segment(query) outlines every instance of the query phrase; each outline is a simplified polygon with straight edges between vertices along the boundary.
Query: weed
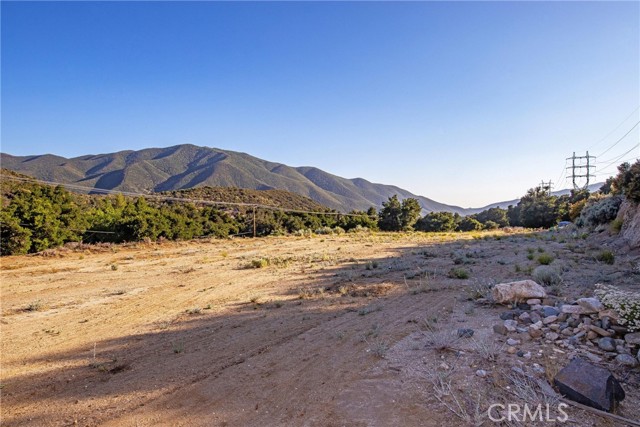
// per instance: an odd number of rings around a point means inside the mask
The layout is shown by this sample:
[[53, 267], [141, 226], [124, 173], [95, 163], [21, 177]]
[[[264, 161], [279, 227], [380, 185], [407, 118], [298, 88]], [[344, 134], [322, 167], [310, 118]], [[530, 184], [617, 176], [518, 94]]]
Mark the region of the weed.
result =
[[185, 313], [191, 315], [197, 315], [201, 314], [201, 308], [197, 307], [194, 308], [185, 310]]
[[266, 268], [269, 264], [269, 260], [265, 258], [258, 258], [260, 259], [255, 259], [250, 262], [247, 266], [247, 268], [255, 268], [253, 269]]
[[25, 308], [25, 311], [39, 311], [43, 309], [44, 307], [43, 303], [39, 300], [36, 300], [32, 302]]
[[358, 310], [358, 315], [363, 316], [364, 316], [373, 312], [381, 310], [381, 308], [377, 306], [365, 306], [367, 307], [362, 307], [362, 308]]
[[377, 261], [371, 261], [367, 262], [365, 267], [366, 269], [367, 270], [371, 270], [379, 268], [377, 267], [379, 266]]
[[484, 340], [480, 341], [472, 338], [473, 347], [482, 359], [491, 362], [496, 362], [499, 355], [503, 351], [504, 344], [500, 344], [491, 340]]
[[534, 255], [533, 253], [529, 253], [527, 256], [528, 261], [529, 260], [533, 260], [534, 259]]
[[546, 253], [542, 253], [537, 259], [539, 264], [543, 265], [547, 265], [551, 264], [554, 260], [554, 257], [551, 255]]
[[116, 264], [112, 264], [111, 267], [110, 267], [112, 271], [114, 271], [118, 270], [118, 266]]
[[384, 358], [385, 355], [389, 348], [389, 346], [385, 341], [381, 340], [378, 340], [372, 344], [369, 350], [370, 350], [373, 355], [379, 358]]
[[220, 254], [221, 257], [226, 258], [228, 257], [228, 252], [226, 251], [222, 251]]
[[545, 265], [540, 265], [533, 270], [532, 275], [533, 279], [538, 283], [547, 286], [551, 286], [560, 284], [562, 280], [559, 273], [555, 268]]
[[606, 264], [613, 265], [615, 261], [615, 257], [612, 251], [608, 250], [604, 250], [602, 251], [596, 255], [596, 260], [602, 262]]
[[173, 351], [175, 354], [179, 354], [184, 352], [184, 343], [182, 342], [172, 343]]
[[466, 269], [462, 268], [453, 268], [449, 271], [448, 275], [450, 278], [463, 279], [468, 279], [470, 276], [470, 274]]

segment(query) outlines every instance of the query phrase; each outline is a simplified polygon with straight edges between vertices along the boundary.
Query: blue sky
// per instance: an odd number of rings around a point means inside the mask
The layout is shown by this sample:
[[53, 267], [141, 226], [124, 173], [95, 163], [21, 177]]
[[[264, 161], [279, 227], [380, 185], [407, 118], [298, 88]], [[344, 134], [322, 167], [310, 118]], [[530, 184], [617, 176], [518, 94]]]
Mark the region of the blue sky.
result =
[[[208, 2], [2, 2], [2, 152], [18, 155], [50, 153], [71, 157], [80, 155], [190, 143], [250, 153], [258, 157], [295, 166], [312, 165], [341, 176], [393, 184], [441, 202], [470, 207], [516, 198], [544, 179], [567, 183], [562, 171], [571, 152], [601, 154], [640, 119], [640, 2], [528, 2], [319, 3], [297, 2], [226, 3]], [[621, 160], [640, 156], [638, 127], [597, 161], [601, 167], [632, 148]], [[615, 171], [614, 165], [602, 170], [599, 179]]]

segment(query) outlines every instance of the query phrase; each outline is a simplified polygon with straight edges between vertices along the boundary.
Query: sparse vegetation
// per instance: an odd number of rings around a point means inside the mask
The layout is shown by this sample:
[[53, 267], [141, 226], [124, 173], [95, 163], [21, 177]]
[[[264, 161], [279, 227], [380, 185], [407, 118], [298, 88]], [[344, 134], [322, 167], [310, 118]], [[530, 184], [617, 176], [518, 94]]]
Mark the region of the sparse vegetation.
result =
[[547, 265], [551, 264], [554, 260], [555, 258], [550, 254], [546, 253], [542, 253], [542, 254], [538, 256], [537, 260], [540, 265]]
[[606, 264], [613, 265], [615, 261], [615, 257], [612, 251], [608, 250], [604, 250], [600, 252], [595, 257], [597, 261], [602, 262]]
[[450, 278], [461, 279], [468, 279], [470, 276], [470, 272], [463, 268], [453, 268], [449, 271], [448, 275]]

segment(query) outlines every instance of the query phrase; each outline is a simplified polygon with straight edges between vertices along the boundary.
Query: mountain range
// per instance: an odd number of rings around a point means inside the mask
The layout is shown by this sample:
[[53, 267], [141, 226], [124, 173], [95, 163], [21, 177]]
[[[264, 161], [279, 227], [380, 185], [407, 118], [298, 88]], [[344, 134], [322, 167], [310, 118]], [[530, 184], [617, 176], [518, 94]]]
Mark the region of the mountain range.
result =
[[[425, 212], [448, 211], [465, 215], [476, 213], [486, 208], [470, 209], [440, 203], [426, 197], [414, 194], [396, 186], [372, 183], [362, 178], [347, 179], [326, 172], [314, 167], [293, 167], [260, 159], [245, 153], [187, 144], [163, 148], [152, 148], [135, 151], [129, 150], [113, 153], [66, 158], [50, 154], [27, 156], [15, 156], [0, 152], [0, 164], [5, 168], [29, 175], [42, 180], [91, 188], [141, 193], [162, 192], [208, 186], [215, 187], [230, 187], [259, 190], [286, 190], [309, 198], [325, 206], [344, 212], [355, 210], [365, 210], [372, 206], [378, 208], [390, 197], [397, 194], [400, 199], [416, 198]], [[507, 207], [504, 203], [515, 204], [511, 201], [489, 205]]]

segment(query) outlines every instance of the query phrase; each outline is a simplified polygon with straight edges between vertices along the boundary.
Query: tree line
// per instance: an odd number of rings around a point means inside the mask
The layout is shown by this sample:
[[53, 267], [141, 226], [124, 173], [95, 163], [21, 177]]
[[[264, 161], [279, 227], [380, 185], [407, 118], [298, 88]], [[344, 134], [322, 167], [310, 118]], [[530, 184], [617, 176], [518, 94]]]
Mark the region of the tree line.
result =
[[[346, 216], [330, 210], [318, 213], [300, 213], [258, 208], [254, 216], [251, 206], [228, 209], [182, 201], [147, 200], [143, 197], [107, 196], [88, 196], [68, 192], [62, 187], [28, 183], [3, 190], [0, 217], [0, 254], [5, 255], [37, 252], [69, 242], [97, 243], [102, 242], [116, 243], [157, 239], [184, 240], [207, 236], [223, 238], [234, 235], [253, 234], [254, 224], [257, 236], [312, 232], [321, 233], [363, 230], [443, 232], [489, 230], [510, 226], [520, 226], [530, 228], [547, 228], [555, 226], [559, 221], [576, 221], [591, 197], [587, 190], [578, 190], [562, 196], [551, 195], [539, 187], [529, 189], [516, 205], [503, 209], [495, 207], [473, 215], [465, 216], [449, 212], [431, 212], [421, 217], [421, 208], [417, 200], [412, 198], [401, 200], [395, 195], [383, 203], [379, 212], [373, 207], [366, 211], [352, 211]], [[625, 163], [619, 166], [618, 176], [609, 179], [600, 190], [601, 194], [623, 195], [635, 202], [640, 202], [640, 160], [632, 165]]]

